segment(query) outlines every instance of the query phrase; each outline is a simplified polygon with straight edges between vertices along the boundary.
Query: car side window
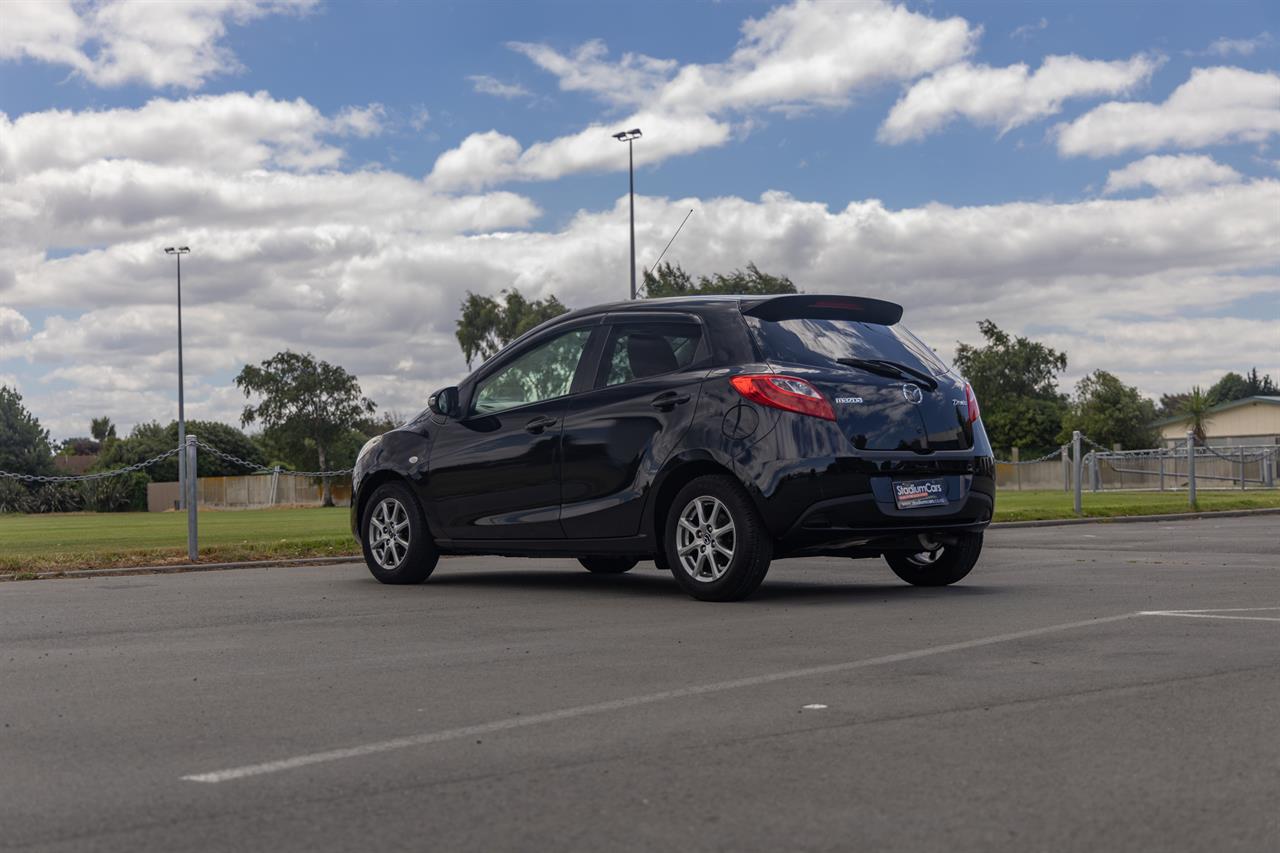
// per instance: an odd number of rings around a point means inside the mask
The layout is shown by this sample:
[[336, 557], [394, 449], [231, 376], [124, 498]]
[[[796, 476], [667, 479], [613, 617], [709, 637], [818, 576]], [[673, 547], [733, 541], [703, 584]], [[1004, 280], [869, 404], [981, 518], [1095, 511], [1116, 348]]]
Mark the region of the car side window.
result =
[[567, 332], [531, 349], [481, 381], [473, 398], [472, 413], [484, 415], [561, 396], [568, 394], [579, 362], [591, 332], [589, 327]]
[[604, 358], [607, 369], [604, 386], [613, 386], [652, 376], [673, 372], [689, 365], [694, 359], [701, 337], [701, 327], [694, 323], [622, 323], [614, 326]]

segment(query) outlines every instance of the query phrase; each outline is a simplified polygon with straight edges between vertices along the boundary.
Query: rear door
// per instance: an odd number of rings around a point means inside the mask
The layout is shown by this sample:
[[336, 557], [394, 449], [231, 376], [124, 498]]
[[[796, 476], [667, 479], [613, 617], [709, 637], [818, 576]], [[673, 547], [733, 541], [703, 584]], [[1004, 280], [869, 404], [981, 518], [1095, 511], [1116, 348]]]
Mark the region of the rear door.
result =
[[638, 534], [646, 491], [655, 473], [690, 427], [708, 362], [703, 326], [694, 315], [658, 314], [639, 317], [629, 313], [607, 319], [609, 332], [592, 390], [575, 396], [569, 403], [562, 440], [561, 524], [568, 538], [601, 538], [629, 536]]

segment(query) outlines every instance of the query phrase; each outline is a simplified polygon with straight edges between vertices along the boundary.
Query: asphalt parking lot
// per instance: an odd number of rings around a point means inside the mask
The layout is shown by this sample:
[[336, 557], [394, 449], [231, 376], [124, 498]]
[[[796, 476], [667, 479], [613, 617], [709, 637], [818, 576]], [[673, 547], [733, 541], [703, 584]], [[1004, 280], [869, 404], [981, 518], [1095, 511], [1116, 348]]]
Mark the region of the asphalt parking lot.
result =
[[1271, 850], [1280, 842], [1280, 516], [991, 531], [982, 562], [962, 585], [933, 591], [902, 586], [881, 561], [780, 560], [755, 598], [740, 604], [695, 603], [649, 563], [624, 576], [592, 576], [568, 561], [447, 559], [424, 587], [381, 587], [358, 565], [0, 584], [0, 848], [51, 850], [601, 850]]

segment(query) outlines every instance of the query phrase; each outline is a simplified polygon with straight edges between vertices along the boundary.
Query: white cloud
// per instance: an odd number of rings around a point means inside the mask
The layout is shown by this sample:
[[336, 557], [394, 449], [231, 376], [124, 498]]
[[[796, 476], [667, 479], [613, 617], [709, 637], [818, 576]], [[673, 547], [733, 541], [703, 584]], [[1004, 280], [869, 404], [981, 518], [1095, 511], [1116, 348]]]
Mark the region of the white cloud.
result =
[[1142, 102], [1113, 102], [1101, 105], [1057, 129], [1058, 149], [1064, 155], [1106, 156], [1132, 150], [1151, 150], [1164, 147], [1191, 148], [1234, 142], [1261, 142], [1280, 132], [1280, 75], [1228, 67], [1199, 68], [1161, 104]]
[[343, 109], [327, 124], [328, 132], [365, 138], [376, 136], [383, 132], [386, 110], [382, 104], [374, 103], [363, 107], [350, 106]]
[[32, 329], [26, 317], [14, 309], [7, 306], [0, 305], [0, 347], [9, 344], [25, 339]]
[[542, 69], [558, 76], [560, 88], [565, 91], [585, 91], [611, 102], [632, 105], [643, 103], [653, 97], [678, 66], [677, 61], [659, 59], [635, 53], [625, 53], [617, 63], [607, 60], [608, 50], [603, 40], [593, 39], [582, 44], [569, 55], [565, 55], [544, 44], [512, 42], [507, 46], [527, 57]]
[[1010, 32], [1010, 37], [1014, 38], [1027, 39], [1036, 33], [1047, 29], [1048, 25], [1048, 19], [1042, 16], [1036, 23], [1030, 23], [1018, 26]]
[[195, 96], [183, 100], [153, 99], [140, 108], [76, 112], [61, 110], [27, 113], [14, 120], [0, 112], [0, 181], [46, 169], [80, 165], [98, 159], [132, 159], [157, 164], [182, 165], [232, 172], [273, 166], [301, 170], [332, 168], [341, 162], [344, 150], [322, 141], [328, 135], [377, 133], [382, 107], [351, 108], [330, 120], [304, 100], [279, 101], [262, 91], [252, 95], [238, 92], [212, 96]]
[[4, 4], [5, 26], [0, 29], [0, 60], [32, 59], [66, 66], [98, 86], [116, 86], [136, 81], [154, 87], [200, 88], [211, 76], [233, 72], [241, 67], [232, 52], [221, 43], [229, 23], [241, 24], [269, 14], [306, 11], [316, 0], [188, 0], [156, 3], [143, 0], [106, 0], [74, 3], [69, 0], [9, 0]]
[[473, 75], [468, 78], [472, 83], [476, 92], [506, 99], [521, 99], [533, 97], [533, 93], [522, 85], [513, 83], [506, 83], [488, 75]]
[[878, 137], [882, 142], [899, 143], [922, 138], [956, 119], [965, 118], [976, 124], [995, 127], [1001, 134], [1032, 121], [1060, 112], [1067, 99], [1126, 93], [1147, 82], [1162, 60], [1140, 53], [1125, 61], [1093, 61], [1074, 56], [1048, 56], [1034, 73], [1022, 63], [1000, 68], [964, 63], [948, 67], [914, 84], [896, 103], [879, 130]]
[[[107, 413], [122, 425], [173, 417], [174, 328], [171, 261], [159, 249], [179, 238], [195, 250], [182, 264], [189, 412], [234, 423], [243, 402], [227, 381], [240, 367], [287, 347], [310, 350], [357, 373], [367, 393], [387, 407], [416, 412], [431, 389], [457, 380], [465, 370], [453, 332], [459, 304], [468, 290], [490, 294], [514, 285], [535, 298], [554, 293], [572, 307], [597, 303], [625, 293], [628, 219], [625, 195], [605, 210], [583, 210], [557, 231], [535, 229], [536, 205], [511, 192], [440, 197], [428, 183], [389, 171], [290, 170], [270, 151], [232, 157], [211, 133], [202, 150], [172, 162], [150, 162], [136, 146], [129, 157], [104, 157], [92, 138], [116, 139], [139, 115], [122, 110], [107, 120], [102, 113], [45, 115], [66, 125], [65, 144], [35, 169], [30, 162], [0, 185], [0, 300], [5, 334], [0, 371], [20, 377], [33, 410], [60, 436], [82, 432], [88, 416]], [[1274, 227], [1280, 180], [1256, 180], [1158, 198], [891, 209], [872, 199], [837, 209], [774, 192], [754, 198], [637, 198], [637, 243], [641, 263], [651, 263], [689, 207], [698, 209], [668, 256], [695, 274], [729, 270], [749, 262], [788, 275], [809, 292], [874, 292], [906, 304], [909, 324], [945, 353], [954, 339], [974, 340], [976, 319], [987, 316], [1020, 333], [1036, 322], [1053, 322], [1051, 333], [1071, 354], [1073, 370], [1106, 367], [1146, 389], [1174, 390], [1202, 364], [1166, 346], [1158, 366], [1123, 339], [1143, 340], [1149, 323], [1166, 335], [1204, 328], [1185, 316], [1280, 292], [1280, 277], [1255, 272], [1280, 266], [1280, 235]], [[1260, 326], [1246, 324], [1214, 341], [1216, 362], [1241, 366], [1258, 362]], [[511, 168], [539, 169], [538, 151], [495, 133], [481, 155]], [[165, 138], [190, 120], [189, 114], [148, 104], [151, 132]], [[592, 154], [583, 138], [581, 151], [558, 151], [550, 160], [584, 164]], [[1100, 335], [1099, 308], [1126, 319]], [[44, 317], [34, 330], [13, 318], [34, 310]], [[215, 124], [218, 135], [243, 140], [233, 124]], [[45, 254], [52, 246], [75, 252], [65, 258]], [[306, 127], [332, 121], [304, 103], [316, 116]], [[604, 150], [623, 157], [622, 147], [609, 140]], [[1259, 368], [1280, 375], [1280, 365], [1261, 362]], [[91, 134], [77, 122], [95, 116]]]
[[1242, 180], [1241, 174], [1229, 166], [1218, 163], [1206, 155], [1151, 155], [1109, 173], [1104, 190], [1108, 194], [1149, 186], [1162, 193], [1168, 194], [1193, 190], [1216, 185], [1237, 183]]
[[[515, 43], [511, 46], [560, 79], [561, 89], [591, 92], [613, 105], [631, 106], [635, 112], [607, 124], [597, 122], [575, 133], [522, 148], [517, 140], [496, 130], [473, 135], [439, 158], [430, 180], [435, 188], [479, 187], [510, 180], [550, 180], [575, 172], [622, 168], [625, 162], [612, 147], [608, 134], [621, 127], [642, 127], [647, 137], [636, 148], [637, 162], [650, 163], [724, 144], [731, 135], [733, 118], [762, 110], [793, 110], [843, 107], [859, 92], [887, 83], [909, 80], [964, 58], [974, 49], [980, 31], [960, 18], [937, 19], [883, 2], [844, 4], [797, 0], [743, 24], [741, 41], [725, 63], [678, 65], [674, 62], [631, 53], [609, 63], [603, 43], [591, 40], [567, 56], [541, 44]], [[476, 170], [464, 174], [459, 167], [464, 162]]]
[[731, 126], [705, 115], [639, 112], [608, 124], [593, 124], [574, 134], [535, 144], [524, 150], [515, 138], [494, 130], [469, 135], [458, 147], [448, 150], [438, 158], [426, 183], [435, 190], [475, 189], [509, 180], [552, 180], [567, 174], [588, 171], [600, 171], [627, 167], [626, 151], [609, 135], [621, 128], [641, 127], [646, 134], [634, 149], [636, 165], [656, 163], [672, 157], [724, 144], [731, 137]]
[[1228, 57], [1232, 55], [1250, 56], [1260, 48], [1268, 46], [1273, 40], [1269, 32], [1263, 32], [1258, 35], [1250, 38], [1234, 38], [1221, 37], [1213, 41], [1204, 52], [1205, 54], [1223, 57]]

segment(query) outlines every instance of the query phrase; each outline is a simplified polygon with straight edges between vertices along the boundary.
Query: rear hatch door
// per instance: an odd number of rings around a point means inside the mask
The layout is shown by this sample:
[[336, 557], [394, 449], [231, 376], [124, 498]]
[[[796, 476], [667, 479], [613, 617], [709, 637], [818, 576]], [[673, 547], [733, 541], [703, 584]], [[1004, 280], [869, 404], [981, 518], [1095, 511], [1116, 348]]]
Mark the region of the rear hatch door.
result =
[[892, 305], [875, 300], [845, 299], [853, 308], [842, 312], [840, 299], [832, 297], [781, 297], [763, 303], [760, 309], [743, 311], [763, 356], [781, 373], [788, 373], [811, 382], [831, 401], [839, 426], [854, 448], [862, 450], [926, 452], [969, 449], [974, 444], [961, 381], [933, 351], [896, 321], [901, 312], [882, 311], [878, 306]]

